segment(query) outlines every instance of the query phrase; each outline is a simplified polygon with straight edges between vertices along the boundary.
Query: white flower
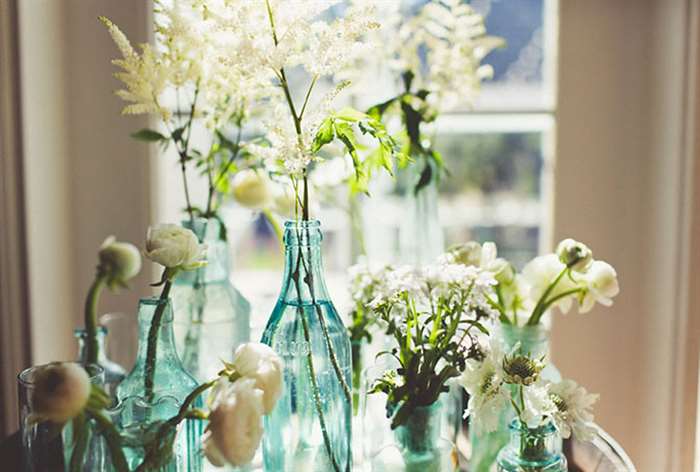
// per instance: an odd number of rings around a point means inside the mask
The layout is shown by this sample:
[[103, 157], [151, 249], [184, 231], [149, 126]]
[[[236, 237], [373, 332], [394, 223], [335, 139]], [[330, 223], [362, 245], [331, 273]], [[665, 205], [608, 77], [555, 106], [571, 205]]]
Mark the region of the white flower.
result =
[[543, 419], [552, 415], [556, 411], [556, 407], [550, 397], [547, 385], [541, 382], [523, 388], [523, 395], [524, 407], [520, 417], [522, 421], [526, 423], [529, 428], [536, 428], [542, 425]]
[[612, 300], [619, 292], [619, 286], [615, 269], [609, 264], [603, 261], [596, 260], [592, 262], [588, 270], [583, 277], [584, 282], [587, 288], [582, 298], [579, 309], [580, 313], [585, 313], [591, 310], [595, 304], [597, 302], [605, 306], [611, 306], [613, 302]]
[[551, 415], [554, 424], [563, 438], [568, 438], [573, 434], [577, 439], [585, 441], [592, 439], [597, 431], [593, 421], [592, 407], [600, 396], [596, 394], [590, 394], [582, 387], [572, 380], [563, 380], [558, 383], [549, 385], [549, 395], [556, 408]]
[[282, 379], [282, 372], [283, 368], [281, 360], [271, 347], [260, 343], [246, 343], [239, 346], [236, 350], [232, 364], [236, 371], [244, 377], [251, 378], [256, 381], [255, 387], [263, 391], [263, 398], [264, 414], [268, 414], [273, 410], [276, 403], [282, 393], [283, 384]]
[[348, 277], [350, 281], [350, 293], [353, 300], [356, 304], [367, 305], [375, 298], [375, 294], [382, 291], [385, 281], [388, 272], [392, 270], [392, 266], [386, 265], [372, 267], [366, 257], [362, 256], [355, 265], [351, 266], [348, 270]]
[[118, 286], [125, 286], [127, 281], [134, 277], [140, 272], [141, 266], [141, 256], [138, 249], [132, 244], [125, 242], [118, 242], [114, 236], [108, 236], [101, 246], [98, 255], [99, 260], [98, 271], [105, 276], [107, 285], [111, 287]]
[[151, 260], [169, 269], [191, 270], [205, 265], [206, 245], [200, 244], [196, 235], [190, 230], [177, 225], [169, 224], [163, 224], [148, 228], [146, 248], [144, 255]]
[[202, 438], [203, 451], [209, 461], [218, 468], [228, 464], [235, 467], [244, 465], [252, 461], [261, 439], [263, 431], [262, 423], [263, 407], [263, 392], [255, 386], [255, 379], [241, 378], [225, 389], [219, 391], [215, 402], [209, 415], [209, 423]]
[[[540, 300], [550, 285], [561, 273], [567, 266], [561, 262], [556, 254], [548, 254], [548, 255], [536, 257], [525, 266], [522, 272], [523, 280], [529, 287], [529, 298], [535, 301]], [[548, 300], [556, 296], [573, 289], [583, 286], [580, 281], [574, 282], [569, 276], [563, 276], [552, 291], [548, 295]], [[571, 306], [572, 298], [576, 295], [572, 294], [557, 301], [555, 305], [564, 313], [568, 312]]]
[[508, 398], [503, 385], [503, 378], [501, 369], [502, 353], [497, 347], [496, 343], [492, 343], [492, 350], [481, 362], [471, 359], [467, 361], [465, 370], [460, 378], [460, 383], [470, 395], [467, 410], [464, 415], [470, 417], [470, 422], [477, 432], [486, 433], [494, 431], [498, 428], [502, 411], [508, 405]]
[[569, 267], [574, 271], [584, 273], [588, 268], [592, 261], [592, 251], [584, 244], [569, 238], [568, 238], [561, 241], [556, 248], [556, 253], [562, 263]]
[[75, 363], [67, 362], [65, 363], [53, 363], [38, 367], [33, 379], [33, 391], [30, 399], [32, 411], [32, 418], [38, 421], [46, 420], [61, 424], [73, 418], [83, 410], [87, 403], [90, 396], [91, 388], [89, 376], [81, 366]]
[[261, 171], [251, 169], [247, 169], [238, 172], [234, 177], [232, 183], [232, 196], [238, 203], [247, 208], [255, 210], [260, 210], [270, 205], [273, 198], [271, 181], [265, 173]]

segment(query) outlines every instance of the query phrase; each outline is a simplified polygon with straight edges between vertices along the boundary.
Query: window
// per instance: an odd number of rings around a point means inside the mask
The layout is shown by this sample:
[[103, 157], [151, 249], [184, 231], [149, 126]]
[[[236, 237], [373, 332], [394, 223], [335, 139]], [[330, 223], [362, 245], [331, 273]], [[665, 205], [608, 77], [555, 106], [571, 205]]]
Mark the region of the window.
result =
[[[447, 246], [472, 239], [496, 242], [503, 256], [521, 265], [538, 253], [539, 246], [548, 244], [550, 214], [554, 117], [554, 66], [556, 58], [556, 32], [557, 6], [555, 0], [472, 0], [471, 5], [485, 17], [488, 34], [504, 37], [508, 46], [490, 54], [485, 61], [493, 66], [494, 78], [482, 84], [482, 92], [473, 110], [461, 110], [441, 115], [435, 126], [435, 146], [444, 156], [450, 175], [441, 181], [439, 192], [440, 219]], [[232, 242], [235, 283], [253, 303], [257, 322], [264, 324], [278, 294], [283, 259], [273, 232], [261, 216], [252, 218], [249, 211], [232, 205], [223, 210]], [[344, 286], [344, 271], [353, 262], [354, 241], [351, 222], [344, 204], [322, 206], [319, 214], [324, 230], [324, 260], [329, 288], [336, 304], [342, 307], [347, 297]], [[381, 234], [382, 252], [396, 251], [398, 247], [398, 232], [401, 198], [393, 192], [394, 184], [386, 180], [379, 183], [363, 213], [365, 225], [379, 227], [373, 234]], [[174, 157], [160, 160], [169, 163], [163, 187], [179, 189], [181, 185]], [[175, 216], [184, 205], [162, 201], [161, 208], [166, 214]], [[426, 0], [404, 0], [407, 13], [419, 9]], [[381, 96], [381, 90], [373, 90], [373, 95]]]

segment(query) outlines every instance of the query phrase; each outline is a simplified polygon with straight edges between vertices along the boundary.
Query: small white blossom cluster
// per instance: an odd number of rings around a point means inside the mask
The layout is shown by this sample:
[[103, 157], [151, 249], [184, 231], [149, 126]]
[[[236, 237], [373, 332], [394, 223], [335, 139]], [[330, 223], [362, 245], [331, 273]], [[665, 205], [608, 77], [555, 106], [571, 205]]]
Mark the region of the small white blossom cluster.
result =
[[386, 283], [386, 275], [393, 270], [391, 265], [385, 265], [377, 267], [372, 267], [366, 257], [362, 257], [357, 263], [348, 269], [350, 296], [355, 303], [365, 306], [369, 305], [377, 294], [384, 291], [383, 285]]
[[521, 273], [515, 273], [511, 265], [501, 258], [497, 258], [496, 247], [493, 243], [486, 243], [482, 246], [474, 242], [470, 242], [452, 249], [447, 253], [447, 260], [468, 265], [477, 266], [491, 273], [497, 282], [497, 302], [503, 318], [514, 324], [527, 322], [537, 315], [536, 323], [545, 311], [552, 307], [556, 307], [564, 313], [568, 313], [575, 301], [580, 314], [588, 312], [598, 303], [607, 306], [613, 305], [613, 299], [619, 292], [619, 286], [615, 269], [606, 262], [594, 259], [591, 250], [582, 243], [566, 238], [557, 247], [556, 253], [536, 257], [525, 266]]
[[[529, 428], [536, 428], [551, 421], [563, 438], [568, 438], [573, 434], [577, 439], [586, 441], [593, 438], [597, 430], [593, 422], [592, 406], [598, 399], [598, 395], [589, 393], [571, 379], [558, 382], [544, 380], [540, 374], [544, 366], [541, 360], [533, 359], [515, 352], [520, 348], [516, 345], [510, 354], [506, 354], [498, 341], [492, 340], [488, 352], [482, 360], [468, 359], [460, 382], [470, 395], [468, 407], [465, 416], [469, 416], [472, 425], [480, 434], [494, 431], [498, 428], [502, 413], [512, 404], [521, 422]], [[513, 375], [513, 372], [526, 373], [526, 376]]]

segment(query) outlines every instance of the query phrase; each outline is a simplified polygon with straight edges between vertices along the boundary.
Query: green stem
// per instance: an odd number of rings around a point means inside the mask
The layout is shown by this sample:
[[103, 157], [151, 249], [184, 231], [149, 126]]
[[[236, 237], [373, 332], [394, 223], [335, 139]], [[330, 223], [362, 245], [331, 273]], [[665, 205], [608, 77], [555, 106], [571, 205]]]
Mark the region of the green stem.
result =
[[167, 302], [172, 283], [169, 278], [165, 283], [149, 329], [147, 343], [147, 353], [145, 369], [145, 396], [148, 403], [152, 403], [153, 399], [154, 379], [156, 367], [157, 343], [161, 322], [167, 306]]
[[538, 301], [534, 309], [532, 314], [525, 325], [531, 326], [537, 324], [541, 318], [544, 311], [544, 306], [545, 301], [554, 288], [567, 272], [570, 268], [565, 267], [548, 287]]
[[106, 280], [105, 276], [99, 271], [89, 290], [85, 304], [85, 325], [86, 335], [85, 339], [86, 347], [86, 353], [85, 364], [97, 364], [99, 356], [99, 346], [97, 338], [98, 321], [97, 316], [97, 308], [101, 292], [105, 284]]
[[240, 143], [242, 135], [242, 125], [239, 123], [235, 145], [235, 150], [212, 184], [210, 181], [207, 203], [206, 212], [207, 217], [212, 211], [212, 202], [215, 191], [221, 181], [226, 175], [231, 166], [238, 156], [240, 151]]
[[84, 466], [89, 438], [89, 432], [86, 415], [81, 412], [72, 421], [73, 448], [70, 460], [69, 470], [72, 472], [80, 472]]
[[117, 472], [129, 472], [129, 468], [126, 461], [121, 445], [122, 441], [121, 437], [112, 422], [100, 411], [90, 411], [89, 413], [101, 428], [101, 433], [107, 443], [110, 452], [112, 465]]
[[551, 305], [562, 299], [574, 294], [582, 292], [585, 289], [581, 288], [574, 288], [557, 295], [548, 300], [543, 304], [543, 308], [539, 317], [535, 320], [533, 324], [539, 323], [540, 319]]

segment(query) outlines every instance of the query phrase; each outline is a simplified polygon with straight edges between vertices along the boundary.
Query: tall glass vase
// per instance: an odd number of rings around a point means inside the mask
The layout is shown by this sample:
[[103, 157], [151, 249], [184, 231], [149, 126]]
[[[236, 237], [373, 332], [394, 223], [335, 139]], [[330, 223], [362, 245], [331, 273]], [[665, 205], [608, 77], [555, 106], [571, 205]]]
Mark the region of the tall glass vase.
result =
[[568, 471], [566, 459], [558, 445], [560, 439], [556, 429], [550, 422], [537, 428], [527, 428], [518, 420], [513, 420], [510, 424], [510, 442], [498, 455], [498, 472], [564, 472]]
[[[170, 300], [147, 298], [140, 301], [138, 317], [139, 325], [139, 343], [136, 363], [133, 369], [117, 388], [118, 407], [112, 413], [113, 421], [127, 438], [124, 444], [124, 450], [129, 466], [132, 470], [141, 463], [144, 457], [144, 443], [153, 433], [161, 422], [170, 419], [178, 413], [183, 401], [198, 384], [182, 365], [175, 347], [173, 331], [173, 314]], [[174, 448], [174, 457], [169, 464], [161, 468], [158, 472], [195, 472], [201, 470], [202, 462], [199, 440], [203, 430], [201, 422], [197, 420], [187, 420], [180, 425]], [[149, 398], [145, 388], [147, 374], [148, 340], [152, 322], [157, 312], [163, 313], [157, 336], [152, 393]], [[194, 403], [195, 407], [202, 405], [201, 398]]]
[[181, 273], [175, 281], [172, 291], [173, 306], [175, 314], [175, 329], [176, 345], [184, 366], [197, 380], [202, 381], [215, 377], [221, 366], [221, 360], [230, 361], [236, 348], [241, 344], [250, 340], [250, 304], [232, 284], [230, 278], [230, 263], [228, 247], [226, 240], [225, 228], [219, 220], [198, 218], [193, 221], [183, 221], [183, 226], [192, 230], [207, 247], [207, 265], [195, 271]]
[[[472, 454], [470, 461], [470, 472], [488, 472], [496, 461], [499, 451], [509, 442], [511, 435], [510, 424], [515, 415], [511, 406], [501, 412], [498, 430], [485, 434], [477, 434], [470, 430], [470, 438]], [[550, 346], [550, 333], [547, 327], [542, 325], [528, 326], [519, 326], [500, 324], [494, 334], [504, 347], [505, 352], [509, 352], [518, 346], [517, 352], [535, 357], [549, 356]], [[561, 375], [552, 363], [548, 362], [541, 375], [544, 379], [554, 382], [561, 381]]]
[[[438, 190], [436, 179], [432, 178], [427, 185], [417, 188], [424, 168], [420, 163], [416, 163], [408, 168], [402, 177], [406, 187], [404, 213], [399, 229], [400, 263], [422, 266], [434, 262], [437, 257], [444, 252], [444, 237], [439, 218], [438, 205]], [[437, 171], [433, 170], [432, 175]], [[425, 165], [433, 165], [429, 163]]]
[[351, 428], [352, 408], [351, 387], [352, 383], [351, 362], [351, 347], [348, 334], [327, 292], [321, 260], [321, 245], [322, 235], [319, 221], [286, 222], [284, 235], [286, 264], [281, 293], [263, 334], [262, 342], [271, 346], [283, 360], [285, 389], [273, 412], [264, 418], [263, 454], [264, 470], [268, 472], [349, 472], [352, 468]]
[[[107, 356], [105, 342], [107, 331], [105, 327], [100, 326], [97, 331], [98, 356], [97, 362], [104, 370], [104, 388], [110, 397], [114, 397], [116, 393], [116, 388], [126, 376], [126, 370], [120, 365], [110, 360]], [[75, 329], [74, 334], [78, 342], [78, 355], [77, 362], [86, 365], [87, 352], [86, 339], [87, 335], [85, 329]]]

